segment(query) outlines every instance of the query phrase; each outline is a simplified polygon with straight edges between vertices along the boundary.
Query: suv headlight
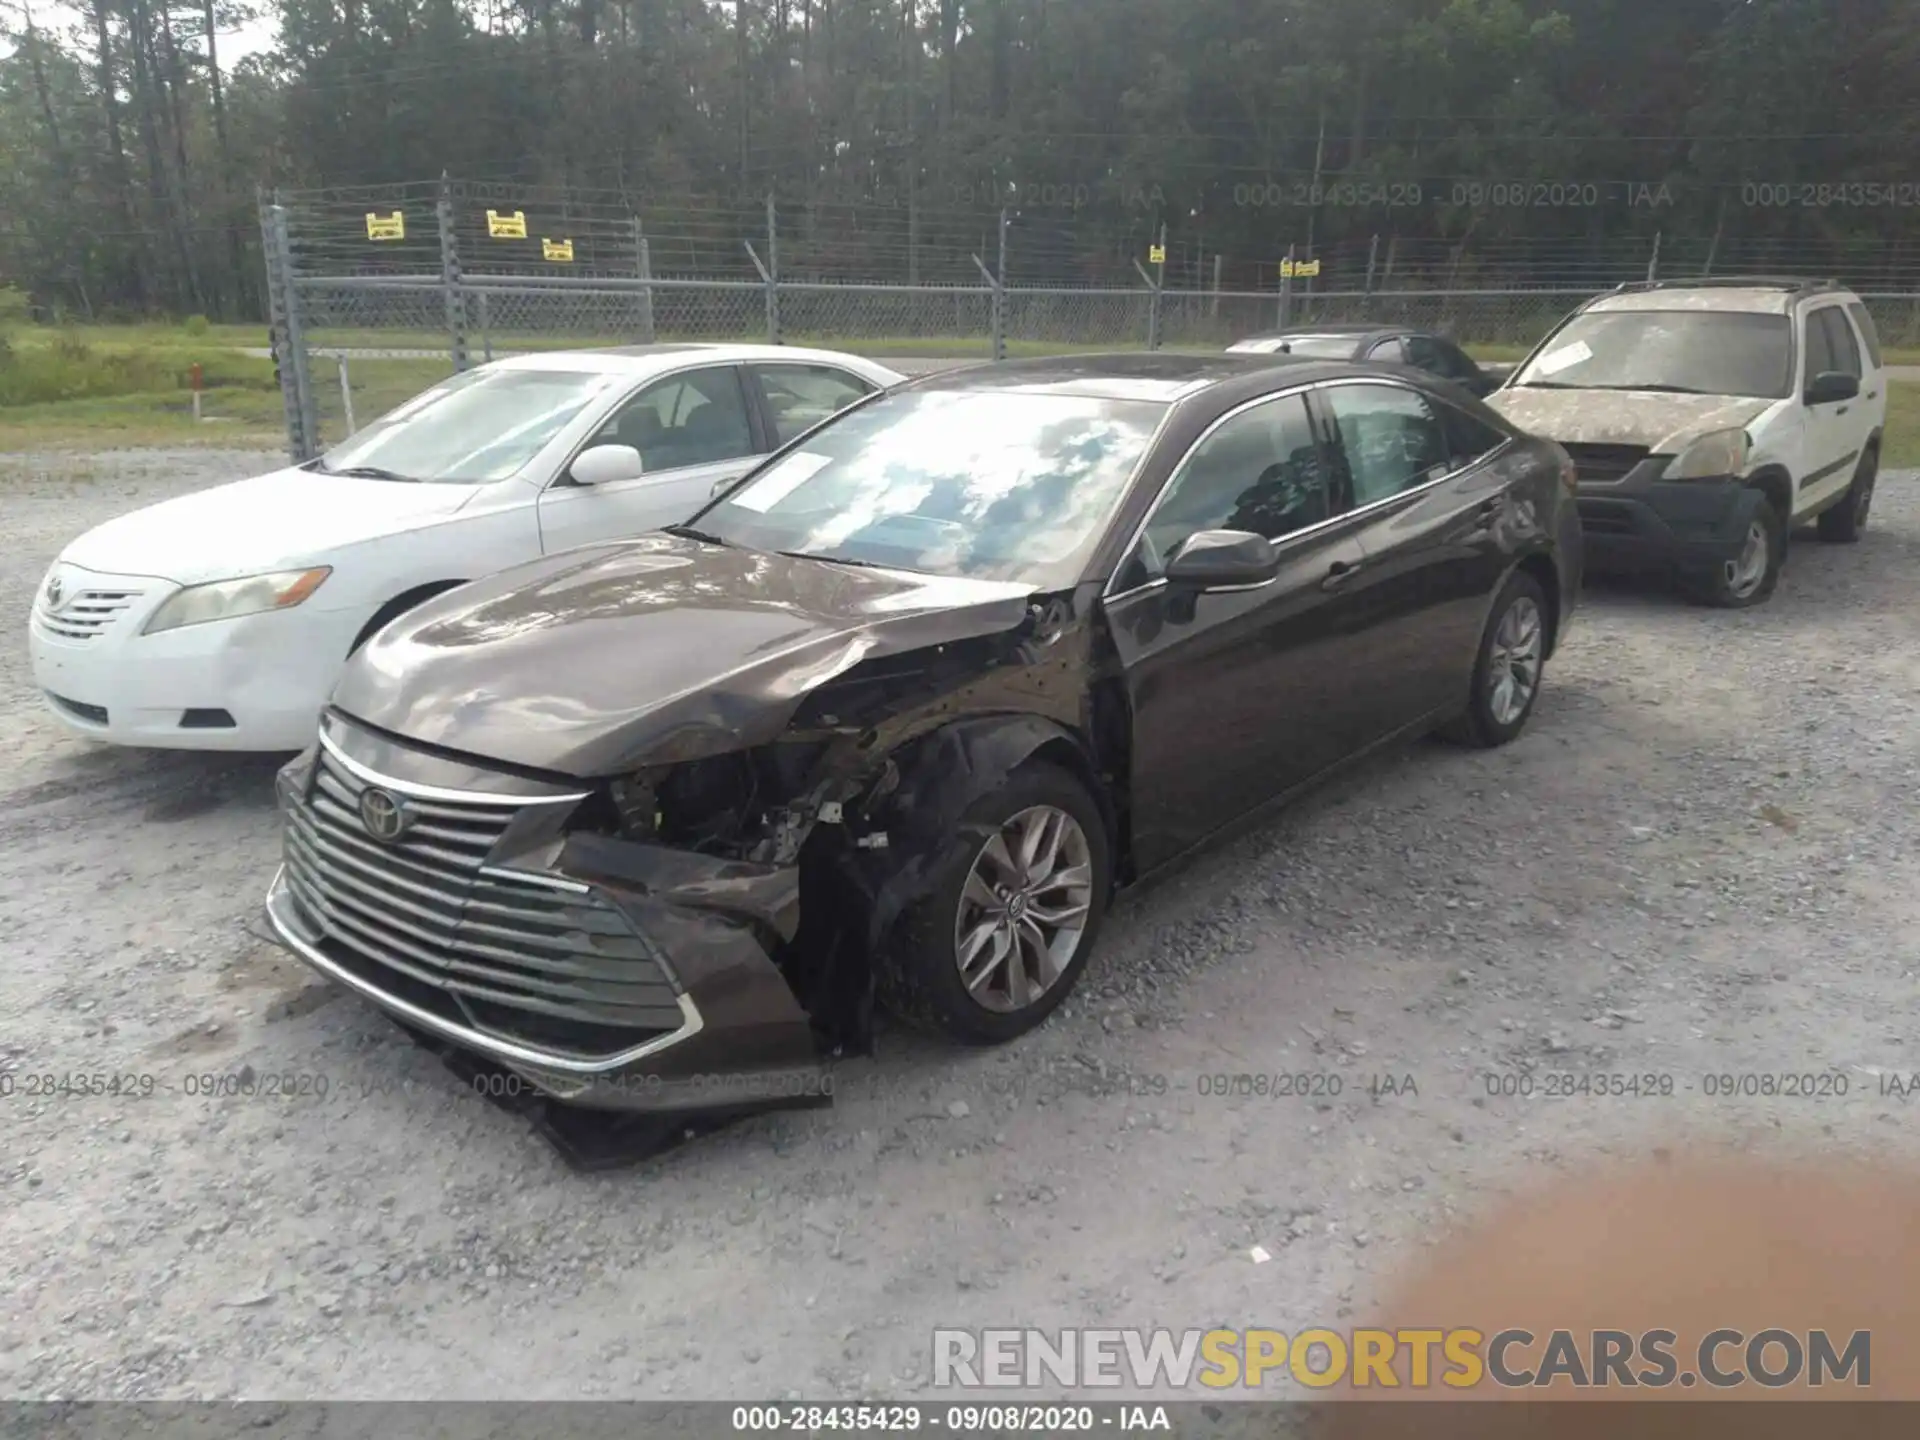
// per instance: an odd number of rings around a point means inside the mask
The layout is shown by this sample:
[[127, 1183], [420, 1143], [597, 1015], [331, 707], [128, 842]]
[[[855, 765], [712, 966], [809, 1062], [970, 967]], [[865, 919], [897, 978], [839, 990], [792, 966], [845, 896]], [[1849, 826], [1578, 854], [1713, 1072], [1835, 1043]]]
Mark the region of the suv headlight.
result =
[[1663, 480], [1714, 479], [1740, 475], [1744, 472], [1751, 448], [1751, 438], [1744, 429], [1730, 428], [1707, 433], [1693, 440], [1669, 463], [1662, 475]]
[[331, 573], [329, 566], [303, 570], [279, 572], [191, 586], [178, 592], [162, 604], [148, 620], [141, 633], [150, 634], [191, 625], [298, 606], [318, 590]]

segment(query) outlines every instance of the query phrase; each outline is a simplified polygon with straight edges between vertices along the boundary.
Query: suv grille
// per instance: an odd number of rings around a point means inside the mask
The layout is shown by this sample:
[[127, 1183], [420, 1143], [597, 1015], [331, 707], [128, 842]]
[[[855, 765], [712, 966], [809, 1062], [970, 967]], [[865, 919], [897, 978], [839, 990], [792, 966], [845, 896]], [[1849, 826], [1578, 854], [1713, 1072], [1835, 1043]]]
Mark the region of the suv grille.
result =
[[103, 633], [141, 594], [139, 590], [101, 589], [78, 591], [57, 612], [47, 610], [43, 604], [36, 606], [35, 616], [44, 632], [57, 638], [74, 641], [88, 641]]
[[1562, 444], [1576, 466], [1579, 482], [1583, 484], [1608, 484], [1620, 481], [1649, 455], [1649, 447], [1612, 444]]
[[536, 880], [482, 872], [489, 853], [523, 807], [404, 799], [416, 820], [400, 839], [386, 843], [370, 838], [359, 817], [359, 796], [368, 787], [321, 750], [309, 796], [290, 805], [285, 845], [286, 876], [291, 895], [325, 939], [320, 944], [330, 958], [377, 988], [470, 1028], [583, 1058], [612, 1054], [681, 1028], [683, 1017], [674, 988], [650, 945], [615, 908], [591, 894]]

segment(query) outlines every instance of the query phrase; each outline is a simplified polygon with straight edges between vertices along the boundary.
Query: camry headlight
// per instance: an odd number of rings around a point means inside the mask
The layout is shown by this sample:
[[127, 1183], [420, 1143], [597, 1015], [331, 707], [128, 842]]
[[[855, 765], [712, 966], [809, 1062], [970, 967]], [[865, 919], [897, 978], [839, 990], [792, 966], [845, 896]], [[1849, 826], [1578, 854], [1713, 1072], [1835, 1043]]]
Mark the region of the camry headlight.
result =
[[1668, 480], [1710, 479], [1737, 476], [1744, 472], [1751, 446], [1750, 437], [1744, 429], [1731, 428], [1704, 434], [1688, 444], [1668, 465], [1661, 478]]
[[311, 569], [280, 572], [196, 585], [180, 590], [157, 608], [142, 630], [147, 634], [201, 623], [296, 607], [312, 595], [330, 575], [330, 566]]

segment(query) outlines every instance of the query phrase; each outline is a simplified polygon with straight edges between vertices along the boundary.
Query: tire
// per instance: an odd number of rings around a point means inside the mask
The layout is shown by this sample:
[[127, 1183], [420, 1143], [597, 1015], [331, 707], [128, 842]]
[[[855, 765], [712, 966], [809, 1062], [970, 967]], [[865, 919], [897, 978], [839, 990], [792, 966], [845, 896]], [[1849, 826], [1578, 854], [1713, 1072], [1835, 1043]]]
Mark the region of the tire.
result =
[[[930, 871], [937, 879], [929, 895], [905, 909], [879, 959], [879, 992], [888, 1009], [910, 1024], [968, 1045], [997, 1045], [1019, 1037], [1042, 1023], [1073, 990], [1095, 944], [1111, 884], [1111, 846], [1101, 809], [1080, 781], [1055, 765], [1031, 761], [971, 805], [955, 826], [955, 836]], [[1043, 885], [1008, 908], [1015, 916], [1032, 906], [1053, 914], [1084, 903], [1076, 935], [1070, 922], [1051, 928], [1041, 921], [994, 923], [987, 906], [1001, 904], [985, 881], [1013, 876], [996, 865], [988, 848], [996, 840], [1007, 857], [1016, 860], [1020, 835], [1042, 817], [1067, 817], [1073, 826], [1054, 847], [1077, 880], [1069, 886]], [[978, 988], [970, 988], [961, 969], [963, 939], [980, 934], [982, 924], [997, 933], [979, 950]], [[1053, 977], [1036, 991], [1032, 981], [1042, 973], [1029, 944], [1052, 935], [1044, 957]], [[1043, 829], [1038, 848], [1045, 854], [1053, 831]], [[1013, 990], [1020, 979], [1027, 980], [1025, 1004]]]
[[1475, 748], [1494, 748], [1512, 742], [1523, 730], [1536, 704], [1542, 683], [1550, 611], [1541, 584], [1530, 574], [1518, 571], [1509, 578], [1495, 602], [1480, 643], [1465, 712], [1440, 730], [1443, 738]]
[[1741, 556], [1687, 578], [1684, 589], [1695, 603], [1717, 608], [1740, 609], [1762, 604], [1774, 593], [1784, 561], [1787, 538], [1785, 523], [1769, 501], [1762, 499], [1756, 506], [1749, 524], [1748, 546], [1762, 546], [1760, 554], [1744, 550]]
[[1866, 525], [1877, 478], [1879, 455], [1878, 448], [1869, 448], [1862, 457], [1849, 488], [1843, 499], [1818, 517], [1818, 537], [1824, 542], [1847, 543], [1857, 542]]

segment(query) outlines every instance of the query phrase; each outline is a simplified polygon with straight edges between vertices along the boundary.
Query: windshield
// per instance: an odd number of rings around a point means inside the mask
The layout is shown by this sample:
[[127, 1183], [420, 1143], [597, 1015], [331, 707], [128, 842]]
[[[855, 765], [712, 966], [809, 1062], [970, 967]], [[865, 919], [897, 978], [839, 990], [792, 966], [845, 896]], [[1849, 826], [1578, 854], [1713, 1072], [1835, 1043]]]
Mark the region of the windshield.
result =
[[1791, 382], [1790, 324], [1784, 315], [1695, 311], [1596, 311], [1573, 318], [1512, 382], [1523, 387], [1662, 390], [1729, 396], [1780, 398], [1789, 393]]
[[747, 548], [952, 576], [1025, 582], [1042, 589], [1074, 583], [1166, 410], [1164, 403], [978, 391], [928, 391], [889, 395], [844, 414], [697, 517], [691, 525], [711, 538]]
[[475, 484], [501, 480], [515, 474], [573, 418], [618, 380], [616, 376], [598, 373], [478, 368], [453, 377], [385, 415], [324, 455], [315, 468], [327, 473], [362, 473], [395, 480]]

